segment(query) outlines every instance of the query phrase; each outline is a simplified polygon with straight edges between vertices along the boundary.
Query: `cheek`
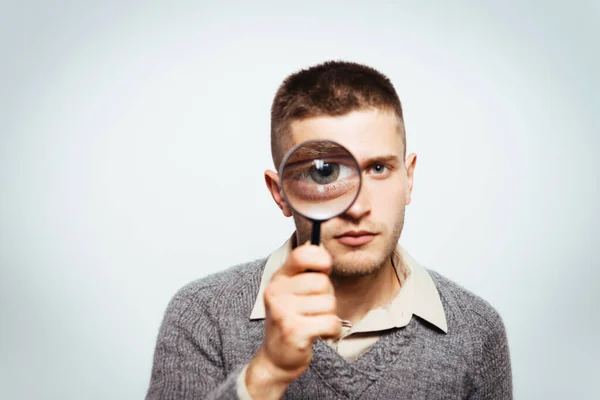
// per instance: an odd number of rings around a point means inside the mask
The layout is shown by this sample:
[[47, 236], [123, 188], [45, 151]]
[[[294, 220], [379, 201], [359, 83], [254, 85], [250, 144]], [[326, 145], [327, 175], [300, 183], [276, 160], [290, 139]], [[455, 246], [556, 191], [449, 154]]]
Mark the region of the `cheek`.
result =
[[308, 227], [311, 223], [310, 221], [304, 218], [298, 214], [294, 212], [293, 215], [295, 222], [296, 225], [300, 228], [304, 228]]
[[296, 228], [296, 230], [300, 237], [301, 244], [310, 239], [310, 235], [312, 230], [312, 222], [294, 213], [293, 216]]
[[405, 206], [405, 199], [407, 190], [404, 183], [401, 179], [390, 180], [392, 179], [379, 182], [374, 186], [372, 200], [371, 200], [374, 213], [379, 214], [388, 218], [398, 213], [400, 206]]

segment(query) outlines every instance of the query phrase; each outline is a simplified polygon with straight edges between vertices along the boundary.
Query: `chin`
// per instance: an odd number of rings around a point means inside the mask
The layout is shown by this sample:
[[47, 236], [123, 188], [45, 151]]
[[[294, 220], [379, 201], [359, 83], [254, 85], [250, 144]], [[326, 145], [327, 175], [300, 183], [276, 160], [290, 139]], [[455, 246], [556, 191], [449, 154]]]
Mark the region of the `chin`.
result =
[[379, 270], [385, 263], [385, 258], [377, 257], [371, 254], [365, 254], [362, 251], [353, 253], [341, 255], [337, 257], [334, 256], [333, 263], [332, 274], [341, 277], [357, 277], [370, 275]]

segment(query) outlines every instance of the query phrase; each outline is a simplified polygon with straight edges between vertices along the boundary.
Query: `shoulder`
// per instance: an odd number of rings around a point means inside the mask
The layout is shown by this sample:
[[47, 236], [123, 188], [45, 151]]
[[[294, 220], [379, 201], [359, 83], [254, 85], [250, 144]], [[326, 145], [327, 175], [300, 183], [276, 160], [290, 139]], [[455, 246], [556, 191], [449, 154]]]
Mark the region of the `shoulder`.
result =
[[451, 339], [454, 343], [459, 343], [472, 367], [472, 374], [475, 393], [477, 398], [512, 399], [512, 373], [509, 346], [504, 322], [497, 310], [487, 301], [438, 273], [428, 270], [437, 287], [448, 318], [449, 334], [456, 336]]
[[448, 319], [449, 329], [455, 329], [468, 334], [476, 336], [474, 339], [483, 340], [491, 336], [505, 336], [505, 327], [502, 318], [496, 308], [486, 300], [435, 271], [427, 269], [438, 290]]
[[179, 314], [189, 312], [191, 308], [196, 309], [200, 308], [207, 312], [211, 312], [212, 308], [225, 306], [230, 302], [232, 298], [250, 298], [258, 290], [266, 259], [262, 258], [245, 263], [234, 265], [222, 271], [216, 272], [188, 283], [181, 287], [175, 294], [170, 301], [167, 310], [167, 314], [172, 313]]

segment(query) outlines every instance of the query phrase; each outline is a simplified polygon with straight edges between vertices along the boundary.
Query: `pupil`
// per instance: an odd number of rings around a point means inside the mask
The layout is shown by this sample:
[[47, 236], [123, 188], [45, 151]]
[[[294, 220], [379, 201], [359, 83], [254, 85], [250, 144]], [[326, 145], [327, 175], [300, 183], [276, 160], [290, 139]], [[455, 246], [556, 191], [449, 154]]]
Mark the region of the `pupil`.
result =
[[323, 167], [319, 169], [319, 173], [323, 176], [326, 177], [330, 176], [333, 172], [333, 169], [330, 164], [327, 163], [322, 166]]
[[340, 166], [336, 163], [322, 163], [322, 164], [311, 167], [309, 171], [310, 176], [313, 182], [322, 185], [326, 185], [335, 182], [340, 174]]

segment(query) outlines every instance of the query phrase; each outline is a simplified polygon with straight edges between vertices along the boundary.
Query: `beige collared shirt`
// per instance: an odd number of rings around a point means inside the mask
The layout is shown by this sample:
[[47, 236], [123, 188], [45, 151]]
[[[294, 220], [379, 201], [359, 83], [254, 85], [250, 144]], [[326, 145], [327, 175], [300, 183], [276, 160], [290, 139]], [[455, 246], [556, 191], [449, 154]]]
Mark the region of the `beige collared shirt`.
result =
[[[342, 321], [342, 336], [336, 340], [328, 340], [327, 343], [338, 352], [341, 356], [350, 361], [354, 360], [371, 347], [378, 339], [382, 331], [407, 326], [414, 314], [436, 326], [443, 331], [447, 333], [447, 322], [439, 294], [432, 279], [426, 269], [422, 266], [405, 250], [398, 244], [394, 252], [392, 261], [398, 277], [402, 284], [395, 298], [387, 305], [373, 309], [366, 314], [364, 318], [354, 325], [347, 321]], [[264, 291], [274, 273], [282, 266], [293, 247], [293, 236], [268, 257], [263, 273], [259, 290], [250, 318], [253, 320], [265, 318], [265, 309], [263, 297]], [[252, 400], [245, 385], [246, 367], [238, 379], [238, 396], [243, 400]]]

